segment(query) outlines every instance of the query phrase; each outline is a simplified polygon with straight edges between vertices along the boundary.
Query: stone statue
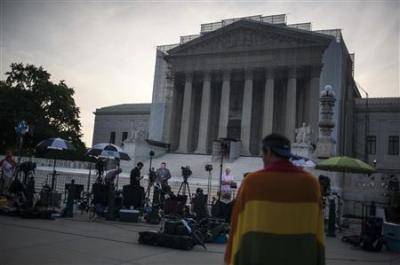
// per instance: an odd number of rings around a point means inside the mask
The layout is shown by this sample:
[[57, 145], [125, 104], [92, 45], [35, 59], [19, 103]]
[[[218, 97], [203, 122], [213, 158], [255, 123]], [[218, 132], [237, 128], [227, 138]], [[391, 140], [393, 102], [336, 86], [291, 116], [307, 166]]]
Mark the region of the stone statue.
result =
[[295, 143], [302, 144], [310, 144], [311, 142], [311, 130], [310, 126], [306, 126], [306, 123], [302, 122], [302, 127], [295, 129], [296, 135], [295, 139]]
[[145, 140], [146, 138], [146, 133], [144, 129], [138, 128], [136, 129], [134, 129], [131, 134], [131, 137], [128, 137], [124, 142], [124, 144], [129, 143], [135, 143], [139, 140]]
[[134, 139], [137, 140], [145, 140], [146, 134], [144, 130], [142, 129], [137, 129], [134, 133]]

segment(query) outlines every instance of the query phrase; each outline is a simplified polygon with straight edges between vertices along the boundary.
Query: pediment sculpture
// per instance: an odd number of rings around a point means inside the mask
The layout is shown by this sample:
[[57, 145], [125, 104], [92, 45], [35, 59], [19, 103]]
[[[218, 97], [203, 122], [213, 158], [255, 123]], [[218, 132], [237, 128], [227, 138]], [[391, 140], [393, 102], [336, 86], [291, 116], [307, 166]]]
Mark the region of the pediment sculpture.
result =
[[181, 48], [177, 47], [175, 51], [170, 55], [212, 53], [218, 52], [245, 50], [251, 48], [269, 49], [282, 48], [291, 48], [301, 46], [311, 45], [314, 44], [312, 41], [288, 36], [270, 31], [265, 31], [257, 29], [245, 28], [237, 28], [217, 35], [208, 39], [200, 40], [200, 38], [192, 43], [188, 43]]

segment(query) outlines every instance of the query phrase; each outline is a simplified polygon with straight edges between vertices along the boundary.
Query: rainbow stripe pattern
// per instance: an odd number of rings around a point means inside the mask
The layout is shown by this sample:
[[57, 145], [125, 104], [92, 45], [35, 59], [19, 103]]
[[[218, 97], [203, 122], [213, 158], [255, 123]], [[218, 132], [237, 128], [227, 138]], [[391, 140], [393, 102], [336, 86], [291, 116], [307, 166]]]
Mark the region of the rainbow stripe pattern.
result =
[[293, 165], [288, 160], [274, 162], [263, 170], [248, 175], [242, 183], [237, 196], [233, 211], [230, 235], [225, 255], [225, 265], [231, 265], [315, 265], [325, 265], [324, 229], [321, 202], [320, 188], [317, 178], [305, 171]]

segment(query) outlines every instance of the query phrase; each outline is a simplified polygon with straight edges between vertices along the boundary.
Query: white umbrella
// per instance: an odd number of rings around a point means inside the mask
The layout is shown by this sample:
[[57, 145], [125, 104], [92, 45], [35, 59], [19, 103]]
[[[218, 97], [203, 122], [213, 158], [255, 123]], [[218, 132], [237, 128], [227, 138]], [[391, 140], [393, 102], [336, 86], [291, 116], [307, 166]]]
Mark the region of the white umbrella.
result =
[[113, 144], [107, 143], [100, 143], [95, 145], [86, 152], [86, 155], [89, 156], [105, 158], [111, 159], [130, 160], [130, 159], [129, 155], [122, 150], [123, 149], [118, 146]]
[[40, 142], [36, 147], [36, 149], [49, 150], [60, 150], [58, 151], [67, 150], [71, 150], [75, 149], [71, 142], [61, 138], [50, 138]]
[[[36, 147], [36, 150], [55, 151], [74, 150], [75, 148], [70, 141], [60, 138], [50, 138], [40, 142]], [[56, 173], [55, 167], [56, 165], [56, 155], [54, 155], [53, 170], [51, 187], [52, 191], [54, 189]]]
[[[108, 143], [100, 143], [93, 146], [86, 153], [87, 156], [99, 158], [103, 158], [117, 160], [130, 160], [130, 158], [128, 154], [124, 152], [123, 152], [122, 148], [116, 145]], [[119, 176], [120, 171], [119, 173], [115, 174], [117, 175], [117, 181], [116, 185], [118, 188]]]
[[316, 164], [315, 162], [314, 162], [310, 159], [303, 157], [298, 156], [290, 159], [290, 162], [295, 165], [299, 167], [305, 168], [315, 168]]

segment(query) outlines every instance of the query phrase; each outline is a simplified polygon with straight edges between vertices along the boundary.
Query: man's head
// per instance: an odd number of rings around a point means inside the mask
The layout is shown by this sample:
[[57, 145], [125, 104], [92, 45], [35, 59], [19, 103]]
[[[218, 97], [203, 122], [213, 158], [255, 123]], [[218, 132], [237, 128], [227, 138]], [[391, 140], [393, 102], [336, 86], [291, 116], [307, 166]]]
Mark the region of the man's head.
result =
[[11, 150], [7, 150], [5, 154], [7, 160], [8, 159], [12, 159], [12, 151]]
[[273, 133], [264, 138], [262, 142], [263, 157], [264, 165], [267, 165], [276, 160], [288, 160], [292, 155], [290, 151], [290, 141], [284, 136], [279, 134]]
[[139, 170], [143, 168], [143, 163], [142, 162], [138, 162], [137, 165], [137, 167]]
[[160, 167], [163, 169], [166, 168], [166, 162], [162, 162]]
[[225, 170], [225, 174], [228, 175], [229, 175], [231, 171], [230, 168], [226, 168]]

